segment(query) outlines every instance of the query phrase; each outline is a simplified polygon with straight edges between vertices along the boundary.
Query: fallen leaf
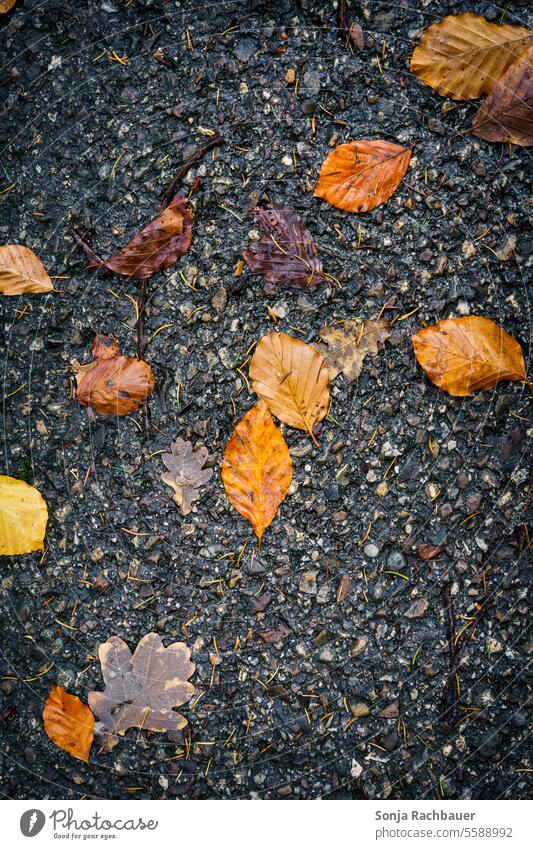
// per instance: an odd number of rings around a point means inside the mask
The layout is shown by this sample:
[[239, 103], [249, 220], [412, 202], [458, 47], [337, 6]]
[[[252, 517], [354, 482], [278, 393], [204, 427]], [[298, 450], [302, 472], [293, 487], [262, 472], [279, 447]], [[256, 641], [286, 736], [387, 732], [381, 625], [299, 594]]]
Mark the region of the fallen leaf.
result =
[[171, 453], [163, 453], [162, 459], [169, 473], [162, 473], [161, 480], [174, 489], [173, 499], [180, 508], [182, 515], [188, 515], [192, 509], [192, 503], [200, 497], [199, 488], [212, 477], [213, 472], [212, 468], [203, 468], [209, 456], [207, 448], [201, 447], [194, 452], [192, 443], [179, 438], [171, 446]]
[[417, 550], [417, 557], [425, 561], [434, 559], [441, 553], [445, 551], [444, 547], [430, 544], [429, 543], [420, 545]]
[[491, 142], [507, 142], [526, 147], [533, 145], [533, 44], [529, 49], [515, 60], [507, 69], [501, 78], [495, 85], [487, 98], [482, 104], [475, 116], [472, 125], [472, 131], [478, 137]]
[[250, 269], [266, 279], [264, 289], [267, 294], [274, 294], [277, 285], [285, 283], [299, 289], [306, 288], [316, 285], [323, 279], [322, 266], [317, 247], [310, 232], [304, 225], [297, 213], [290, 209], [275, 205], [268, 209], [255, 207], [251, 212], [255, 224], [263, 231], [263, 235], [259, 241], [253, 242], [243, 251], [243, 255]]
[[393, 702], [381, 710], [378, 716], [381, 718], [391, 719], [399, 717], [399, 702]]
[[77, 360], [72, 361], [72, 365], [78, 385], [77, 390], [77, 399], [84, 406], [90, 406], [99, 413], [121, 415], [130, 413], [138, 409], [141, 404], [153, 391], [155, 380], [151, 367], [145, 362], [136, 358], [120, 355], [117, 342], [112, 337], [99, 334], [95, 338], [91, 349], [95, 361], [85, 365], [80, 365]]
[[262, 638], [265, 643], [270, 644], [278, 642], [286, 638], [291, 632], [287, 627], [283, 625], [279, 625], [274, 629], [268, 630], [260, 633], [260, 637]]
[[250, 522], [259, 540], [274, 518], [289, 489], [292, 478], [292, 463], [288, 448], [281, 432], [274, 422], [265, 401], [259, 401], [244, 417], [237, 425], [231, 438], [226, 447], [222, 462], [222, 479], [229, 499], [234, 508]]
[[469, 13], [446, 17], [437, 23], [432, 24], [424, 33], [420, 42], [413, 52], [410, 63], [410, 70], [424, 83], [442, 95], [457, 100], [475, 99], [490, 92], [510, 64], [532, 41], [533, 33], [525, 28], [509, 25], [498, 25], [488, 22], [485, 18]]
[[0, 246], [0, 293], [9, 296], [14, 296], [27, 293], [38, 293], [53, 291], [53, 284], [43, 264], [33, 251], [21, 244]]
[[56, 745], [82, 761], [88, 762], [94, 735], [94, 717], [89, 707], [76, 696], [69, 693], [61, 686], [53, 685], [44, 707], [43, 714], [44, 728], [50, 740]]
[[389, 323], [383, 319], [373, 319], [366, 321], [346, 321], [334, 326], [326, 326], [321, 329], [319, 334], [322, 342], [313, 345], [323, 356], [329, 370], [330, 381], [342, 372], [349, 382], [355, 379], [361, 374], [364, 359], [367, 354], [374, 356], [379, 352], [391, 334]]
[[519, 343], [490, 319], [478, 316], [469, 316], [453, 319], [447, 319], [418, 331], [411, 339], [417, 360], [433, 383], [450, 394], [457, 396], [467, 396], [478, 390], [492, 388], [500, 381], [525, 379], [526, 373], [524, 360]]
[[515, 235], [511, 235], [506, 238], [505, 244], [501, 248], [494, 250], [494, 252], [497, 258], [502, 261], [506, 261], [510, 260], [513, 256], [517, 245], [517, 239]]
[[336, 596], [336, 600], [337, 604], [341, 604], [351, 593], [353, 589], [352, 583], [349, 577], [345, 575], [341, 577], [337, 589]]
[[8, 12], [15, 5], [16, 1], [17, 0], [0, 0], [0, 14], [3, 14]]
[[75, 231], [70, 231], [76, 243], [87, 255], [93, 267], [105, 268], [118, 274], [142, 281], [148, 279], [155, 273], [172, 265], [188, 251], [192, 237], [192, 214], [186, 198], [176, 194], [171, 202], [147, 225], [136, 234], [125, 246], [109, 259], [104, 260], [97, 256], [81, 235]]
[[0, 474], [0, 555], [18, 555], [44, 549], [44, 540], [48, 517], [47, 505], [38, 490], [24, 481]]
[[133, 655], [124, 640], [114, 635], [99, 647], [99, 655], [105, 686], [105, 691], [91, 691], [88, 696], [89, 704], [93, 712], [103, 724], [109, 735], [103, 749], [108, 750], [118, 743], [117, 735], [123, 735], [131, 726], [156, 732], [176, 731], [188, 725], [186, 718], [172, 709], [189, 701], [194, 693], [194, 686], [187, 680], [194, 672], [196, 667], [190, 660], [190, 650], [184, 642], [176, 642], [166, 647], [157, 633], [149, 633], [140, 640]]
[[324, 160], [314, 195], [322, 198], [337, 208], [354, 212], [367, 212], [387, 201], [397, 189], [407, 170], [411, 156], [411, 150], [383, 140], [358, 140], [337, 146]]
[[249, 371], [254, 390], [267, 404], [271, 412], [286, 424], [308, 432], [315, 443], [314, 428], [327, 414], [330, 402], [328, 370], [322, 355], [311, 346], [300, 340], [284, 333], [272, 333], [263, 337], [257, 346], [250, 364]]

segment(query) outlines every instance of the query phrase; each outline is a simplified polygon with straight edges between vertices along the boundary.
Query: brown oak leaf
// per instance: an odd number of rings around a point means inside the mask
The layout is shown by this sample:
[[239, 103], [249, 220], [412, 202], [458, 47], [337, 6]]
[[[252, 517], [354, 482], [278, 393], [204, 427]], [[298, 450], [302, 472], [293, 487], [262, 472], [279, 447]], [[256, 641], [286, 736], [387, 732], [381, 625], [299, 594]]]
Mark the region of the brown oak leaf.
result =
[[161, 475], [162, 481], [174, 489], [173, 499], [180, 508], [182, 515], [188, 515], [192, 509], [192, 503], [200, 497], [199, 488], [212, 477], [213, 469], [204, 467], [209, 455], [206, 447], [200, 447], [195, 451], [191, 442], [178, 438], [171, 445], [171, 453], [166, 453], [161, 456], [168, 472]]
[[365, 321], [349, 320], [334, 326], [325, 326], [320, 331], [321, 342], [314, 345], [324, 358], [329, 370], [330, 380], [332, 380], [342, 372], [349, 382], [355, 379], [361, 374], [364, 359], [367, 354], [376, 355], [381, 349], [391, 334], [389, 323], [383, 319], [374, 319]]
[[264, 233], [259, 241], [253, 242], [243, 251], [243, 255], [250, 269], [265, 278], [264, 292], [272, 295], [276, 290], [276, 285], [284, 283], [299, 289], [309, 288], [320, 283], [323, 278], [322, 263], [319, 256], [317, 247], [311, 234], [295, 211], [278, 205], [273, 205], [268, 210], [257, 206], [250, 211], [255, 223]]
[[472, 131], [478, 137], [491, 142], [507, 142], [526, 147], [533, 145], [533, 44], [529, 49], [512, 63], [494, 87], [475, 115], [472, 125]]
[[102, 723], [108, 733], [103, 749], [110, 750], [130, 727], [136, 727], [156, 732], [177, 731], [187, 725], [187, 719], [173, 709], [191, 700], [196, 688], [188, 680], [195, 671], [195, 664], [190, 661], [190, 650], [184, 642], [177, 642], [165, 647], [159, 634], [149, 633], [140, 640], [133, 655], [125, 642], [117, 636], [113, 636], [99, 646], [99, 658], [106, 687], [104, 691], [91, 691], [88, 696], [90, 708]]

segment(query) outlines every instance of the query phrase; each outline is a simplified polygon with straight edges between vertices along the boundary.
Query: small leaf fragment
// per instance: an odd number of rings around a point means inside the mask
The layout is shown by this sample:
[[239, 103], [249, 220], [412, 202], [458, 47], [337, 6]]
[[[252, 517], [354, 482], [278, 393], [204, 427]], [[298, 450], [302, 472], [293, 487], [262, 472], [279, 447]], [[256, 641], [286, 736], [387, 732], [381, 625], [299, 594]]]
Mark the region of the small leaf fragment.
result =
[[53, 290], [53, 284], [42, 262], [32, 250], [22, 245], [14, 244], [10, 245], [0, 246], [0, 293], [9, 296], [16, 296], [21, 294], [49, 292]]
[[104, 414], [124, 415], [135, 411], [152, 392], [155, 384], [155, 378], [149, 364], [136, 358], [120, 355], [118, 345], [112, 337], [98, 334], [92, 345], [93, 362], [86, 365], [80, 365], [75, 359], [72, 363], [78, 385], [77, 390], [77, 400], [84, 406], [90, 406], [99, 413]]
[[417, 360], [433, 383], [451, 395], [466, 396], [482, 389], [490, 389], [500, 381], [526, 379], [526, 370], [522, 351], [517, 341], [491, 320], [481, 316], [467, 316], [462, 318], [446, 319], [433, 326], [426, 327], [414, 334], [411, 338]]
[[342, 372], [349, 382], [355, 379], [361, 374], [364, 359], [367, 354], [374, 356], [379, 352], [391, 334], [389, 323], [383, 319], [374, 319], [365, 321], [345, 321], [336, 325], [323, 327], [320, 331], [321, 342], [313, 346], [322, 354], [329, 369], [330, 380], [334, 379]]
[[381, 140], [356, 140], [339, 146], [329, 153], [323, 163], [314, 195], [323, 199], [338, 208], [353, 212], [367, 212], [387, 201], [396, 191], [408, 168], [412, 151], [399, 145]]
[[472, 131], [478, 137], [491, 142], [506, 142], [526, 147], [533, 145], [533, 44], [528, 50], [517, 58], [507, 69], [500, 80], [496, 83], [489, 95], [481, 105], [473, 120]]
[[236, 427], [232, 436], [226, 447], [222, 462], [222, 479], [229, 499], [234, 508], [250, 522], [259, 540], [273, 520], [289, 489], [292, 478], [292, 463], [288, 448], [281, 432], [274, 422], [265, 401], [261, 401], [249, 410]]
[[192, 509], [192, 503], [200, 497], [199, 488], [211, 478], [213, 473], [213, 468], [203, 468], [209, 457], [207, 448], [201, 447], [194, 452], [192, 443], [179, 438], [171, 444], [171, 453], [163, 453], [162, 459], [169, 472], [161, 475], [162, 481], [174, 489], [173, 499], [181, 510], [182, 515], [188, 515]]
[[294, 210], [273, 204], [268, 210], [256, 206], [251, 212], [254, 222], [264, 233], [259, 241], [253, 242], [242, 253], [251, 271], [264, 277], [266, 281], [264, 289], [267, 294], [275, 293], [277, 284], [287, 284], [300, 290], [319, 284], [323, 278], [322, 265], [316, 245], [311, 234]]
[[466, 100], [475, 99], [490, 92], [512, 62], [533, 40], [533, 32], [525, 28], [511, 25], [496, 25], [477, 15], [469, 13], [447, 16], [442, 20], [431, 25], [424, 33], [410, 60], [410, 70], [424, 83], [434, 89], [440, 94], [456, 100]]
[[43, 718], [46, 733], [52, 742], [73, 756], [87, 763], [94, 736], [94, 717], [89, 707], [76, 696], [69, 693], [62, 687], [58, 685], [53, 685], [44, 707]]
[[24, 481], [0, 474], [0, 555], [16, 555], [39, 551], [44, 549], [44, 540], [48, 518], [48, 511], [46, 503], [38, 490]]
[[284, 333], [272, 333], [263, 337], [256, 348], [250, 364], [249, 371], [254, 390], [266, 403], [271, 412], [286, 424], [308, 432], [315, 442], [314, 428], [327, 415], [330, 401], [328, 369], [322, 355], [311, 346], [301, 340]]
[[441, 553], [445, 551], [444, 547], [427, 543], [419, 546], [417, 550], [417, 557], [425, 561], [435, 559]]

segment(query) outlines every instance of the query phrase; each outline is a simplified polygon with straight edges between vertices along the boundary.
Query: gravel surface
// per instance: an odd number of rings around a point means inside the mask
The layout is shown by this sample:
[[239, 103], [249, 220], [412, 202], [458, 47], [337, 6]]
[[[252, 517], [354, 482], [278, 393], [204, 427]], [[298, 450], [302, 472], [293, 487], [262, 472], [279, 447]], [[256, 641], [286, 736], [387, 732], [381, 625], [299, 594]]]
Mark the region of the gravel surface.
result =
[[[408, 336], [426, 322], [477, 313], [494, 319], [521, 342], [527, 357], [531, 318], [526, 283], [532, 242], [525, 201], [530, 152], [451, 135], [469, 126], [477, 105], [444, 100], [408, 74], [408, 58], [420, 29], [450, 13], [470, 10], [499, 22], [502, 9], [487, 2], [351, 3], [365, 32], [365, 49], [352, 55], [338, 41], [333, 3], [289, 0], [226, 3], [23, 0], [3, 19], [0, 243], [26, 243], [42, 257], [60, 292], [3, 300], [3, 472], [35, 482], [50, 507], [46, 552], [1, 561], [3, 635], [0, 674], [4, 796], [19, 798], [525, 798], [531, 771], [526, 737], [532, 679], [528, 664], [533, 645], [528, 635], [528, 389], [516, 382], [464, 399], [449, 397], [430, 384], [415, 361]], [[368, 359], [358, 382], [334, 381], [331, 415], [320, 430], [318, 448], [301, 432], [283, 428], [294, 462], [294, 483], [258, 554], [250, 527], [228, 504], [220, 478], [220, 457], [236, 423], [255, 401], [243, 368], [250, 346], [276, 328], [315, 342], [321, 326], [346, 318], [371, 318], [381, 312], [395, 322], [393, 336], [380, 356]], [[158, 211], [165, 187], [184, 158], [206, 139], [205, 130], [218, 130], [227, 142], [190, 171], [181, 190], [187, 193], [198, 176], [192, 249], [178, 264], [151, 279], [146, 322], [147, 357], [158, 380], [146, 432], [141, 414], [116, 419], [97, 416], [73, 401], [71, 359], [88, 362], [94, 331], [115, 334], [124, 353], [135, 355], [135, 281], [95, 273], [67, 236], [68, 225], [93, 228], [92, 245], [106, 257]], [[41, 718], [43, 703], [55, 682], [83, 698], [102, 685], [97, 646], [115, 633], [133, 647], [150, 630], [192, 646], [198, 699], [182, 709], [190, 722], [185, 731], [160, 735], [131, 730], [110, 753], [100, 754], [97, 740], [88, 765], [74, 759], [47, 740]], [[320, 285], [307, 294], [283, 288], [267, 299], [258, 276], [233, 274], [253, 227], [246, 210], [261, 197], [297, 209], [319, 245], [326, 271], [342, 281], [341, 290]], [[382, 138], [416, 148], [405, 181], [388, 204], [360, 217], [339, 211], [311, 196], [321, 163], [332, 146], [354, 138]], [[216, 471], [190, 515], [182, 518], [162, 481], [161, 454], [178, 435], [208, 448]], [[491, 598], [459, 663], [460, 697], [450, 721], [441, 721], [443, 690], [450, 663], [444, 589], [449, 589], [459, 629]], [[505, 21], [527, 24], [527, 5], [510, 3]], [[445, 548], [436, 560], [416, 559], [416, 547], [430, 543]], [[503, 261], [495, 254], [516, 238], [516, 252]], [[260, 633], [275, 630], [277, 641], [267, 643]], [[299, 89], [284, 78], [293, 69]]]

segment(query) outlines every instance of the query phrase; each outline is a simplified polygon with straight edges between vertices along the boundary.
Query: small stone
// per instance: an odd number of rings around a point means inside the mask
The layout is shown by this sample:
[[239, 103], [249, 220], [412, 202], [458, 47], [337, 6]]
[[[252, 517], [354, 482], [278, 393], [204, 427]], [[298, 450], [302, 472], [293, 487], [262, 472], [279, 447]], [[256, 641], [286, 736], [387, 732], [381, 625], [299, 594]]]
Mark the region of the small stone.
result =
[[317, 594], [316, 598], [317, 604], [325, 604], [329, 601], [331, 593], [330, 585], [328, 583], [324, 583], [320, 588]]
[[223, 312], [227, 304], [227, 291], [225, 287], [221, 285], [211, 300], [211, 304], [213, 308], [219, 313]]
[[368, 637], [360, 637], [354, 644], [350, 652], [351, 656], [354, 657], [359, 655], [364, 652], [367, 646], [368, 642]]
[[331, 649], [327, 646], [320, 651], [319, 655], [319, 659], [325, 662], [329, 663], [334, 661], [334, 655]]
[[375, 494], [379, 497], [383, 497], [387, 495], [389, 490], [388, 485], [385, 481], [382, 481], [376, 488], [375, 490]]
[[370, 715], [370, 710], [367, 704], [361, 702], [361, 703], [350, 704], [350, 710], [354, 717], [358, 718], [362, 717], [366, 717]]
[[239, 61], [244, 63], [249, 61], [258, 49], [257, 43], [254, 38], [247, 37], [238, 41], [233, 50], [233, 54]]
[[429, 608], [429, 603], [427, 599], [418, 599], [413, 602], [405, 613], [405, 617], [409, 619], [416, 619], [423, 618], [426, 614]]
[[316, 571], [310, 571], [303, 573], [300, 579], [299, 588], [300, 592], [310, 595], [316, 595], [317, 593], [316, 580], [318, 572]]
[[291, 68], [290, 68], [286, 71], [285, 76], [285, 81], [290, 85], [294, 83], [296, 79], [296, 75], [295, 71]]
[[396, 569], [405, 568], [407, 565], [407, 560], [403, 552], [399, 551], [395, 551], [390, 554], [387, 559], [387, 567], [390, 569]]
[[369, 543], [364, 546], [364, 555], [370, 558], [374, 558], [378, 557], [380, 550], [376, 544]]

